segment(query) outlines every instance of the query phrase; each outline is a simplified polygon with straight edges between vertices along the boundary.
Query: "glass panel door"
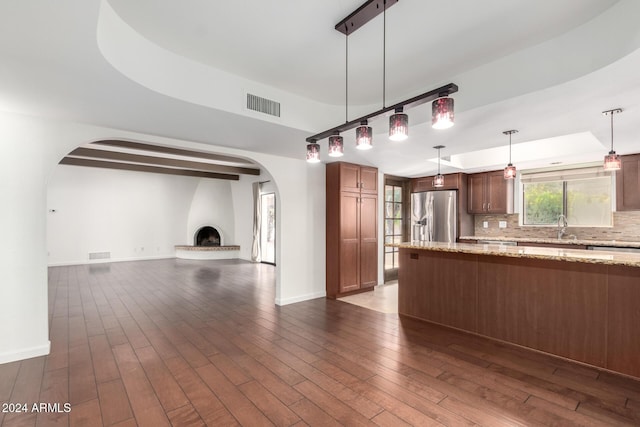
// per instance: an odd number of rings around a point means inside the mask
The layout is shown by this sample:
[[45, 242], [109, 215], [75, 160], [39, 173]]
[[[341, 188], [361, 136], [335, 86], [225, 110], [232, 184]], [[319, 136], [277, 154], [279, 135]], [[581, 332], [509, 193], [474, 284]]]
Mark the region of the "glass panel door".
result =
[[[385, 185], [384, 234], [385, 243], [401, 243], [403, 240], [403, 187], [398, 185]], [[385, 281], [397, 278], [399, 248], [385, 246], [384, 251], [384, 259]]]
[[275, 264], [276, 260], [275, 255], [276, 216], [275, 203], [275, 193], [266, 193], [261, 195], [261, 242], [260, 240], [261, 247], [262, 263]]

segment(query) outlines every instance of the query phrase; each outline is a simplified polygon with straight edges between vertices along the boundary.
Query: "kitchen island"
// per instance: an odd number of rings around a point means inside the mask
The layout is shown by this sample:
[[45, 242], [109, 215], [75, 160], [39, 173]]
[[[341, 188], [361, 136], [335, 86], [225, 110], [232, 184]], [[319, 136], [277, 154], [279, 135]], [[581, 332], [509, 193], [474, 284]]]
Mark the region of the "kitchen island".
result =
[[398, 300], [399, 315], [435, 323], [566, 358], [601, 368], [640, 378], [640, 255], [636, 254], [536, 247], [426, 242], [411, 242], [392, 245], [400, 248]]

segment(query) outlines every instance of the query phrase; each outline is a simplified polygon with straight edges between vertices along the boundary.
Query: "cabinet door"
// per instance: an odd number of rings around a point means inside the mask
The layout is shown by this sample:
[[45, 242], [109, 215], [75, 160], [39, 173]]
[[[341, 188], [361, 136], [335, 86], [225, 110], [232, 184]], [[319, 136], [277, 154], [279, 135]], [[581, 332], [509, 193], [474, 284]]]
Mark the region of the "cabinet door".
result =
[[618, 211], [640, 210], [640, 154], [621, 156], [622, 164], [622, 169], [616, 172], [616, 203]]
[[340, 292], [349, 292], [360, 288], [360, 198], [358, 193], [342, 192], [340, 207], [341, 212], [340, 251], [339, 261], [340, 265]]
[[360, 174], [360, 166], [358, 165], [346, 163], [340, 163], [340, 190], [343, 191], [356, 192], [360, 193], [360, 183], [361, 179]]
[[429, 191], [433, 190], [432, 184], [433, 178], [432, 176], [427, 177], [415, 178], [411, 180], [411, 193]]
[[362, 166], [360, 169], [360, 189], [361, 193], [372, 194], [378, 194], [378, 174], [376, 168]]
[[485, 191], [486, 211], [490, 213], [507, 213], [508, 184], [504, 177], [503, 171], [498, 171], [494, 172], [490, 172], [486, 173], [486, 184], [487, 186]]
[[361, 198], [360, 207], [360, 277], [361, 288], [371, 287], [377, 285], [378, 269], [378, 242], [377, 238], [378, 220], [377, 197], [372, 195], [367, 195], [363, 194]]
[[486, 205], [484, 197], [486, 174], [482, 173], [477, 174], [472, 174], [468, 175], [468, 213], [484, 213]]

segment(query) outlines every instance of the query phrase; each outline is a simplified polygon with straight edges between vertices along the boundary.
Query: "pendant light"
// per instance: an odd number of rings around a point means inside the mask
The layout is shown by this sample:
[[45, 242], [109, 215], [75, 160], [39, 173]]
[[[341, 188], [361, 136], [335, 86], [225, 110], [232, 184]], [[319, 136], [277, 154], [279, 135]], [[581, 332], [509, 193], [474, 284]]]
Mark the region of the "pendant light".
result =
[[308, 144], [307, 147], [306, 161], [309, 163], [316, 163], [320, 162], [320, 145], [318, 144], [315, 141]]
[[440, 150], [446, 146], [440, 145], [432, 147], [438, 150], [438, 174], [434, 177], [432, 185], [436, 188], [439, 188], [444, 186], [444, 177], [440, 172]]
[[343, 137], [339, 135], [339, 132], [336, 132], [335, 134], [329, 137], [328, 150], [328, 155], [332, 157], [342, 157], [344, 153], [343, 147], [344, 147], [343, 141]]
[[504, 179], [514, 179], [516, 176], [516, 167], [512, 165], [511, 158], [511, 149], [512, 151], [511, 144], [511, 135], [518, 132], [517, 130], [507, 130], [509, 131], [504, 131], [503, 134], [508, 135], [509, 135], [509, 162], [507, 166], [505, 167], [504, 172]]
[[368, 126], [368, 120], [364, 120], [360, 122], [360, 126], [356, 128], [356, 148], [362, 150], [367, 150], [372, 148], [372, 136], [373, 134], [372, 127]]
[[615, 153], [613, 146], [613, 115], [622, 112], [622, 108], [618, 108], [610, 110], [604, 111], [603, 112], [604, 115], [611, 115], [611, 149], [609, 153], [605, 156], [604, 161], [604, 171], [613, 171], [620, 170], [622, 166], [620, 156]]
[[432, 127], [435, 129], [446, 129], [452, 127], [454, 124], [454, 99], [445, 96], [437, 99], [432, 102]]
[[[345, 35], [345, 65], [345, 117], [345, 123], [339, 125], [306, 138], [307, 146], [307, 161], [315, 162], [319, 161], [319, 154], [318, 141], [329, 139], [329, 155], [335, 157], [342, 155], [344, 151], [343, 139], [337, 135], [356, 128], [356, 149], [365, 150], [372, 148], [373, 129], [368, 125], [372, 120], [383, 117], [389, 117], [389, 138], [393, 141], [402, 141], [408, 138], [408, 116], [405, 112], [404, 108], [413, 108], [428, 102], [432, 102], [432, 124], [434, 128], [443, 129], [453, 126], [453, 99], [449, 97], [458, 91], [458, 85], [451, 83], [412, 97], [389, 106], [386, 105], [386, 10], [400, 0], [366, 0], [363, 4], [345, 18], [335, 25], [334, 29]], [[376, 111], [364, 115], [356, 119], [349, 120], [348, 109], [348, 36], [369, 22], [379, 14], [383, 14], [382, 97], [382, 108]]]
[[408, 115], [403, 113], [403, 108], [401, 107], [395, 110], [395, 114], [391, 115], [389, 121], [389, 139], [393, 141], [402, 141], [408, 139]]

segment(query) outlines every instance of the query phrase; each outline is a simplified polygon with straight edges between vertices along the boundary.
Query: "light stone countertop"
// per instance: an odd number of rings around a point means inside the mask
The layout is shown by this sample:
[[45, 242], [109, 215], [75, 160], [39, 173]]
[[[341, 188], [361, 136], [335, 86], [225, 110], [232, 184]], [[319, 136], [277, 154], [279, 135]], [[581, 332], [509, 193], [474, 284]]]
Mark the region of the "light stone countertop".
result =
[[521, 237], [484, 236], [460, 236], [460, 240], [500, 241], [505, 241], [523, 243], [534, 243], [563, 244], [568, 246], [575, 245], [598, 246], [602, 246], [628, 248], [640, 248], [640, 242], [634, 241], [599, 240], [577, 240], [566, 238], [561, 239], [547, 238]]
[[499, 245], [486, 244], [453, 243], [412, 241], [396, 244], [388, 244], [384, 246], [413, 249], [444, 252], [448, 252], [511, 257], [520, 258], [527, 258], [596, 264], [613, 265], [620, 265], [640, 268], [640, 254], [620, 252], [609, 252], [593, 250], [555, 248]]

